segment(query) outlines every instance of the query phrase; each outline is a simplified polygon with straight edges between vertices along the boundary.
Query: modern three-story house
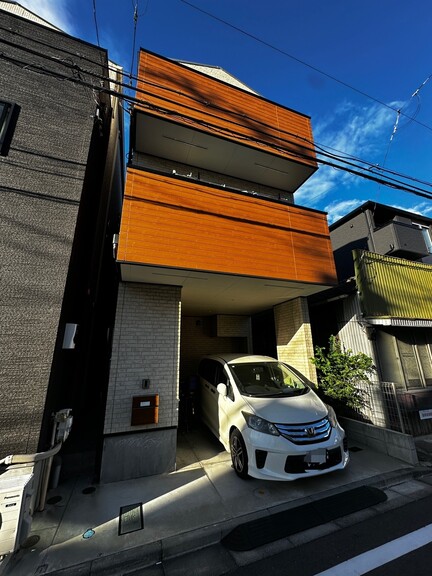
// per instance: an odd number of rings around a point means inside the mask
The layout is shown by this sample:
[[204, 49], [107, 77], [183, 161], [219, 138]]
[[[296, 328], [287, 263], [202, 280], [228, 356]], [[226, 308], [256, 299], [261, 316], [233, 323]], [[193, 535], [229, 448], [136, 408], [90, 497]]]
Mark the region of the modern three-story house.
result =
[[101, 477], [104, 482], [174, 470], [181, 389], [192, 387], [200, 357], [221, 352], [265, 353], [286, 360], [314, 380], [315, 374], [309, 358], [313, 355], [307, 296], [336, 284], [336, 273], [325, 213], [294, 204], [294, 193], [317, 169], [310, 118], [258, 95], [220, 68], [175, 61], [141, 49], [136, 94], [131, 117], [131, 139], [121, 226], [114, 248], [121, 274], [106, 409]]

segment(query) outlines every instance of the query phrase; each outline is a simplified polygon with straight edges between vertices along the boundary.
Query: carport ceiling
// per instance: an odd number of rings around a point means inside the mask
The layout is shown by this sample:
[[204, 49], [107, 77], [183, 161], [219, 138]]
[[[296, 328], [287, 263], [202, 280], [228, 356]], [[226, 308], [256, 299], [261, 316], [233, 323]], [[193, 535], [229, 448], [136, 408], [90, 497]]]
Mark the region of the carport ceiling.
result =
[[258, 278], [209, 273], [190, 270], [183, 270], [128, 264], [121, 264], [122, 281], [167, 285], [182, 286], [182, 315], [204, 316], [218, 314], [236, 314], [247, 315], [263, 311], [283, 302], [302, 296], [307, 296], [325, 290], [329, 286], [322, 286], [263, 278]]
[[205, 170], [227, 175], [247, 181], [254, 182], [286, 191], [293, 192], [315, 171], [316, 167], [296, 162], [286, 158], [264, 152], [252, 147], [246, 146], [165, 120], [137, 112], [135, 135], [133, 147], [136, 152], [148, 154]]

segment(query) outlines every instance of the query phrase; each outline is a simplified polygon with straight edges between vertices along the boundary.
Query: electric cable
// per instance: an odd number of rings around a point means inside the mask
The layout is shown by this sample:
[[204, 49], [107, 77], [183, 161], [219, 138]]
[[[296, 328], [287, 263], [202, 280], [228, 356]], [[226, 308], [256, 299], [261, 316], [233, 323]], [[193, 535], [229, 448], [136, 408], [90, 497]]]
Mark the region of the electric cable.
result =
[[100, 47], [99, 36], [98, 26], [96, 10], [96, 0], [93, 0], [93, 12], [95, 28], [96, 33], [97, 43], [98, 47]]
[[[254, 35], [207, 11], [201, 8], [196, 6], [187, 0], [179, 0], [183, 3], [234, 30], [275, 51], [312, 70], [369, 99], [395, 112], [398, 112], [395, 108], [373, 96], [322, 70], [315, 66], [310, 64], [303, 60]], [[431, 131], [432, 131], [432, 127], [431, 127], [414, 119], [415, 122]]]
[[129, 76], [129, 86], [132, 86], [132, 75], [134, 64], [135, 53], [136, 37], [138, 18], [138, 0], [133, 1], [133, 23], [134, 21], [133, 29], [133, 33], [132, 52], [130, 69]]
[[[213, 130], [217, 129], [221, 132], [224, 132], [219, 128], [203, 122], [199, 122], [195, 119], [191, 119], [183, 115], [152, 105], [138, 98], [131, 97], [110, 89], [105, 86], [98, 85], [84, 80], [80, 77], [72, 76], [46, 69], [42, 66], [18, 60], [7, 56], [1, 52], [2, 58], [28, 69], [36, 71], [42, 74], [50, 75], [62, 80], [68, 80], [80, 85], [90, 88], [94, 91], [111, 95], [154, 111], [179, 118], [193, 123], [196, 125], [208, 126]], [[360, 171], [365, 169], [359, 166], [355, 166], [349, 168], [323, 160], [322, 158], [316, 158], [319, 163], [331, 166], [334, 168], [348, 172], [382, 184], [390, 187], [420, 195], [427, 198], [431, 198], [431, 192], [426, 190], [403, 183], [394, 179], [386, 180], [382, 177], [378, 179], [376, 175], [366, 174]], [[297, 158], [302, 158], [311, 161], [311, 154], [290, 150], [288, 153]], [[245, 140], [261, 144], [269, 147], [268, 141], [261, 141], [245, 136], [241, 136]], [[283, 147], [272, 145], [271, 148], [286, 153], [287, 151]], [[340, 158], [334, 158], [333, 154], [333, 159], [347, 163], [346, 159]], [[303, 149], [307, 152], [314, 152], [314, 148], [308, 149], [303, 146]], [[225, 136], [232, 134], [232, 131], [225, 131]], [[292, 141], [287, 143], [292, 145]], [[432, 186], [429, 182], [427, 186]], [[71, 64], [62, 62], [62, 64]]]
[[[76, 84], [89, 88], [98, 92], [107, 94], [145, 107], [146, 108], [161, 111], [156, 107], [151, 105], [137, 98], [125, 95], [109, 88], [102, 86], [97, 86], [80, 78], [62, 73], [47, 70], [42, 66], [31, 63], [31, 69], [28, 62], [21, 61], [15, 58], [8, 57], [0, 52], [0, 57], [27, 69], [32, 70], [36, 69], [39, 73], [49, 75], [64, 80], [68, 80]], [[400, 182], [395, 180], [391, 181], [379, 178], [375, 175], [367, 174], [360, 171], [362, 167], [349, 168], [318, 158], [317, 162], [362, 177], [366, 179], [380, 183], [389, 187], [408, 192], [428, 198], [432, 198], [432, 192]], [[205, 125], [206, 123], [197, 121], [178, 114], [170, 110], [162, 109], [162, 112], [168, 116], [175, 116], [185, 121], [191, 121], [196, 125]], [[293, 157], [311, 160], [311, 155], [290, 150], [288, 153]], [[240, 138], [246, 141], [251, 141], [268, 146], [268, 142], [256, 140], [246, 136], [240, 136]], [[286, 153], [286, 148], [273, 145], [271, 148], [278, 151]], [[218, 129], [220, 133], [224, 131], [217, 127], [209, 125], [213, 130]], [[225, 131], [225, 135], [230, 135], [233, 131]]]
[[[383, 173], [383, 168], [376, 165], [349, 155], [340, 156], [327, 152], [323, 146], [316, 142], [311, 141], [305, 138], [301, 138], [296, 134], [278, 128], [278, 141], [286, 141], [286, 144], [292, 146], [292, 138], [306, 142], [310, 149], [302, 143], [301, 146], [312, 155], [320, 151], [319, 153], [338, 161], [342, 162], [347, 160], [347, 158], [366, 165], [371, 169], [378, 169]], [[72, 69], [78, 76], [81, 72], [109, 83], [113, 83], [126, 88], [126, 84], [119, 81], [80, 67], [76, 63], [50, 56], [28, 48], [23, 48], [15, 43], [3, 40], [4, 44], [11, 45], [24, 51], [44, 58]], [[208, 107], [211, 106], [216, 109], [224, 111], [223, 107], [215, 105], [207, 101], [200, 100], [188, 94], [151, 82], [149, 82], [150, 86], [161, 88], [167, 91], [178, 95], [179, 94], [200, 104], [204, 104]], [[274, 130], [272, 126], [256, 119], [249, 118], [244, 114], [231, 111], [231, 114], [238, 116], [243, 122], [236, 123], [230, 120], [232, 125], [242, 127], [245, 119], [253, 120], [253, 122], [271, 130]], [[154, 96], [152, 92], [136, 88], [136, 92]], [[394, 175], [398, 175], [406, 179], [417, 180], [408, 176], [399, 174], [394, 171], [388, 171]], [[175, 103], [175, 101], [160, 96], [159, 99], [169, 103]], [[288, 140], [281, 138], [281, 132], [291, 138]], [[310, 161], [312, 156], [303, 155], [303, 158]], [[268, 132], [260, 131], [263, 136], [269, 136]], [[189, 106], [189, 110], [196, 111], [196, 109]], [[427, 186], [429, 184], [424, 181], [419, 181]], [[218, 117], [207, 112], [208, 116]], [[209, 125], [213, 130], [218, 128]], [[365, 168], [357, 166], [357, 168], [363, 169]], [[261, 144], [266, 144], [262, 140]]]

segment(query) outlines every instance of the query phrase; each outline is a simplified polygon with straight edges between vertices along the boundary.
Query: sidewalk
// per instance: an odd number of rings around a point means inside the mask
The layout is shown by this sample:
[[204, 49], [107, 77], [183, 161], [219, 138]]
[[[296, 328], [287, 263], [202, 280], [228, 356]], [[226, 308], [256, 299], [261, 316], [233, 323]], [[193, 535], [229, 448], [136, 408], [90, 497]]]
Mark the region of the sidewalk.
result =
[[[198, 427], [179, 437], [177, 469], [174, 473], [102, 485], [91, 485], [87, 477], [79, 477], [60, 484], [58, 488], [49, 492], [45, 510], [34, 515], [31, 533], [24, 547], [0, 566], [0, 574], [17, 576], [44, 575], [61, 571], [61, 576], [92, 574], [115, 574], [115, 566], [122, 566], [122, 572], [154, 564], [171, 557], [217, 543], [236, 525], [361, 485], [387, 486], [411, 479], [417, 470], [400, 461], [360, 446], [350, 446], [352, 459], [345, 470], [322, 476], [294, 482], [274, 482], [251, 479], [245, 481], [238, 478], [231, 468], [230, 456], [217, 441]], [[431, 470], [425, 466], [421, 469], [426, 473]]]

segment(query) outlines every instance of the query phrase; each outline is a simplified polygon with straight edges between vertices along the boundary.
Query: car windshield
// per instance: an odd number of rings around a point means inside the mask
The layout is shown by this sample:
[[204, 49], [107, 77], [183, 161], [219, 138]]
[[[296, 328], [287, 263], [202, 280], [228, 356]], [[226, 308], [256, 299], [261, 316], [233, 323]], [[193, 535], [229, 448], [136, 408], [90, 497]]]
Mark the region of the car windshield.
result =
[[302, 380], [298, 374], [293, 371], [286, 365], [276, 361], [274, 362], [259, 362], [249, 363], [229, 364], [229, 368], [234, 377], [236, 383], [240, 393], [244, 395], [264, 397], [283, 396], [290, 396], [303, 394], [309, 389], [306, 383]]

